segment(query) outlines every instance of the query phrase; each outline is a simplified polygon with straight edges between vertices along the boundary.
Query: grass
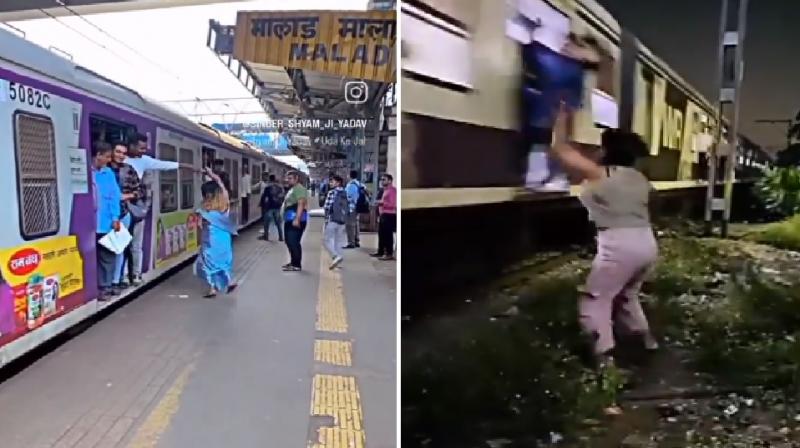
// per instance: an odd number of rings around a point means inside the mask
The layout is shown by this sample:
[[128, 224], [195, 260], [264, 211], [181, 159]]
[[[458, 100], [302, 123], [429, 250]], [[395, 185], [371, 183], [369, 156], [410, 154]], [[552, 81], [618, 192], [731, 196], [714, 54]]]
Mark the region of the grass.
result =
[[481, 319], [465, 322], [461, 334], [443, 336], [426, 349], [409, 357], [404, 355], [402, 369], [403, 403], [414, 404], [403, 408], [403, 444], [410, 446], [459, 447], [484, 446], [486, 440], [507, 439], [526, 447], [537, 446], [537, 440], [550, 440], [550, 431], [571, 433], [583, 419], [596, 415], [606, 399], [595, 387], [594, 377], [579, 359], [585, 345], [576, 320], [577, 286], [579, 277], [539, 279], [518, 302], [520, 313], [517, 318]]
[[770, 245], [776, 247], [789, 250], [800, 251], [800, 215], [796, 215], [783, 221], [767, 224], [758, 228], [756, 231], [745, 236], [745, 239], [752, 241]]
[[[507, 439], [515, 446], [536, 447], [554, 432], [568, 436], [580, 434], [583, 420], [597, 417], [610, 397], [596, 388], [596, 378], [583, 361], [589, 347], [577, 324], [577, 288], [584, 280], [587, 260], [542, 273], [534, 269], [517, 290], [509, 285], [507, 293], [519, 295], [517, 316], [494, 319], [482, 314], [468, 318], [451, 317], [447, 325], [436, 325], [425, 346], [411, 350], [404, 346], [402, 369], [403, 445], [439, 447], [485, 447], [488, 440]], [[740, 386], [759, 385], [778, 389], [790, 395], [800, 394], [800, 279], [792, 279], [795, 283], [780, 285], [767, 280], [756, 266], [735, 248], [740, 243], [710, 239], [681, 237], [661, 239], [659, 264], [643, 290], [646, 311], [656, 332], [689, 350], [697, 370], [710, 374], [719, 384]], [[800, 216], [781, 223], [766, 225], [746, 238], [784, 248], [800, 249]]]

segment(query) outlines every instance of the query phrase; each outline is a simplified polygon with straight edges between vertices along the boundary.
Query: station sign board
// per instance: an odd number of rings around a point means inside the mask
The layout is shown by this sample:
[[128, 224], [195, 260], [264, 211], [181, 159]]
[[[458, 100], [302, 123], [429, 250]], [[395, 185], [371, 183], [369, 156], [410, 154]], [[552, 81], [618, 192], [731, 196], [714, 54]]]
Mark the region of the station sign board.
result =
[[394, 82], [396, 78], [395, 59], [395, 46], [397, 31], [396, 12], [392, 11], [239, 11], [237, 18], [233, 56], [242, 61], [316, 71], [351, 78], [384, 82]]

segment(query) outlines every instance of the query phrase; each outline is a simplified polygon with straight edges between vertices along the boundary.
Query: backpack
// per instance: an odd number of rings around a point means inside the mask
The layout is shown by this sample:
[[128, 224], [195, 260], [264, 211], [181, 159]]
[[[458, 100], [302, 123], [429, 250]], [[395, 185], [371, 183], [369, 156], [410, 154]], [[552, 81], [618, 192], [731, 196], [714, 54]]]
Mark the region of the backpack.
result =
[[268, 185], [267, 202], [267, 207], [270, 209], [280, 208], [285, 200], [285, 192], [283, 188], [276, 184]]
[[355, 209], [356, 213], [362, 214], [370, 212], [370, 207], [366, 189], [363, 185], [359, 185], [359, 191]]
[[343, 189], [335, 192], [336, 196], [334, 199], [329, 212], [330, 221], [339, 224], [345, 224], [346, 222], [349, 210], [349, 203], [346, 192]]

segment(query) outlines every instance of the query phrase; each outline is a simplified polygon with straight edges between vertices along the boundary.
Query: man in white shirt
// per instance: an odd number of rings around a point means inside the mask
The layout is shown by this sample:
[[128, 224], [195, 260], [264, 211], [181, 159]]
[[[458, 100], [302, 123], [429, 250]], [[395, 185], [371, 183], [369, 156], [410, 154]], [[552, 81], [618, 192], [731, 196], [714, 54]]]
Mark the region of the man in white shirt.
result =
[[[198, 171], [193, 165], [182, 165], [177, 162], [160, 160], [147, 155], [147, 135], [137, 134], [130, 140], [127, 157], [125, 163], [131, 166], [136, 172], [141, 182], [141, 187], [143, 191], [138, 200], [139, 209], [149, 211], [152, 204], [152, 191], [144, 176], [149, 172], [175, 170], [182, 168], [187, 168]], [[134, 276], [133, 281], [135, 285], [141, 283], [141, 279], [143, 260], [143, 240], [145, 227], [144, 222], [145, 217], [134, 217], [132, 224], [133, 230], [132, 234], [133, 238], [131, 245]]]
[[249, 171], [249, 167], [243, 167], [242, 172], [242, 176], [240, 182], [240, 188], [239, 188], [241, 200], [241, 218], [242, 224], [247, 224], [249, 220], [249, 197], [252, 192], [252, 180]]

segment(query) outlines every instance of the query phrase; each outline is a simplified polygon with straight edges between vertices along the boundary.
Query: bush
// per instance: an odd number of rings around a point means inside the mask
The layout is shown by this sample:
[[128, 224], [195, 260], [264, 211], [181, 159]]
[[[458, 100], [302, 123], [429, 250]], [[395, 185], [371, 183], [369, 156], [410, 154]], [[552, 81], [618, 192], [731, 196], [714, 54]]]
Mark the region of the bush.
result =
[[756, 185], [756, 194], [769, 211], [785, 216], [790, 216], [800, 213], [800, 168], [792, 167], [784, 167], [782, 168], [769, 168], [764, 171], [764, 175], [758, 181]]

